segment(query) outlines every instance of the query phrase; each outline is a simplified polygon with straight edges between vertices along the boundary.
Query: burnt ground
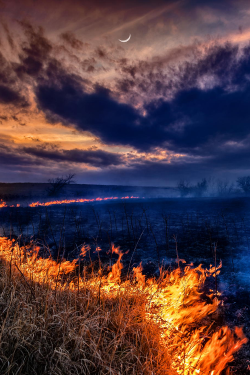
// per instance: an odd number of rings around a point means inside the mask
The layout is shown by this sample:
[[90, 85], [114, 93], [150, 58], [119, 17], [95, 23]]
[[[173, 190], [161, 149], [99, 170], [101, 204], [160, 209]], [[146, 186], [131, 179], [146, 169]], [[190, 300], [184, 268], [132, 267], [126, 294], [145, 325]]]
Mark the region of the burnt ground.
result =
[[[102, 262], [109, 263], [115, 261], [108, 252], [112, 243], [120, 247], [125, 252], [124, 263], [126, 268], [139, 264], [142, 260], [144, 271], [147, 275], [157, 274], [160, 264], [169, 267], [176, 267], [176, 248], [180, 258], [197, 265], [201, 263], [207, 267], [211, 264], [218, 263], [221, 258], [223, 266], [218, 279], [218, 289], [223, 292], [224, 307], [221, 309], [223, 322], [231, 327], [243, 325], [246, 336], [250, 338], [250, 198], [236, 198], [226, 199], [214, 198], [192, 199], [159, 198], [128, 201], [99, 202], [88, 204], [78, 204], [31, 208], [27, 207], [0, 208], [0, 235], [14, 236], [25, 242], [30, 240], [30, 236], [41, 244], [49, 247], [54, 257], [63, 256], [69, 259], [77, 257], [82, 244], [89, 244], [92, 249], [91, 254], [93, 261], [97, 261], [97, 255], [94, 251], [96, 246], [102, 247], [101, 258]], [[250, 374], [250, 341], [237, 353], [236, 358], [232, 365], [232, 374]]]

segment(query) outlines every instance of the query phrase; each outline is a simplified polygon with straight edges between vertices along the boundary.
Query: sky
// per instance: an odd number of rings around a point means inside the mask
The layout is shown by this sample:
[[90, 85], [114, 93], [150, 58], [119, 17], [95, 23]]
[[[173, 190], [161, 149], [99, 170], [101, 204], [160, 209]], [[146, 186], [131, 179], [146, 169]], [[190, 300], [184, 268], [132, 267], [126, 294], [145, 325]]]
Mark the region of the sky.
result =
[[[114, 2], [110, 0], [0, 0], [0, 182], [46, 182], [51, 178], [73, 173], [77, 183], [146, 186], [174, 186], [181, 180], [196, 182], [205, 177], [233, 181], [241, 176], [250, 175], [250, 2], [241, 0], [131, 0]], [[129, 42], [119, 42], [127, 38], [131, 35]]]

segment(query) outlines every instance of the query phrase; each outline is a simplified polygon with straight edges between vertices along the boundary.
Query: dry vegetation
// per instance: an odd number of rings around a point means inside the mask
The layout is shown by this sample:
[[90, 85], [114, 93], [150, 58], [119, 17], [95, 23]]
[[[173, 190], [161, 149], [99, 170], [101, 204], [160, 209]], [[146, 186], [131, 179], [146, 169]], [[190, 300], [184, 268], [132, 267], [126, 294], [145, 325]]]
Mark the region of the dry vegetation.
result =
[[22, 276], [16, 273], [9, 277], [9, 268], [2, 264], [1, 269], [0, 287], [1, 297], [0, 301], [1, 321], [1, 347], [0, 351], [1, 365], [1, 374], [126, 374], [167, 374], [170, 363], [167, 350], [159, 344], [159, 330], [145, 319], [143, 308], [144, 302], [142, 297], [134, 298], [127, 298], [121, 294], [116, 299], [104, 299], [99, 303], [98, 297], [88, 290], [83, 293], [77, 294], [68, 290], [57, 292], [37, 283], [29, 287]]
[[[240, 329], [233, 332], [226, 327], [217, 329], [207, 317], [217, 311], [218, 300], [211, 295], [206, 297], [209, 303], [202, 300], [200, 290], [207, 275], [217, 275], [217, 269], [204, 271], [201, 267], [194, 269], [187, 267], [182, 271], [178, 269], [169, 273], [162, 273], [158, 280], [153, 279], [145, 280], [140, 267], [135, 268], [133, 278], [121, 279], [122, 253], [114, 245], [111, 250], [118, 255], [118, 260], [109, 271], [100, 265], [96, 273], [90, 265], [80, 270], [76, 262], [61, 261], [57, 263], [51, 259], [43, 259], [38, 256], [39, 249], [33, 244], [21, 247], [17, 243], [6, 238], [0, 238], [0, 314], [1, 327], [0, 338], [0, 374], [170, 374], [178, 374], [189, 375], [194, 374], [219, 375], [233, 358], [233, 354], [247, 341]], [[88, 251], [88, 247], [83, 247], [81, 253], [82, 258]]]

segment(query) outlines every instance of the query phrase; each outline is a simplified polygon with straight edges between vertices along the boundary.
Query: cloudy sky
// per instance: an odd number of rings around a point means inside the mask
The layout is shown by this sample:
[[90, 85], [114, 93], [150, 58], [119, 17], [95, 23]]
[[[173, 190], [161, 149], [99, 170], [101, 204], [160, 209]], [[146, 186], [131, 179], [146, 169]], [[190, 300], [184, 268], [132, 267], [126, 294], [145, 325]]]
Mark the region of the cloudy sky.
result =
[[[49, 178], [75, 172], [77, 182], [83, 183], [173, 186], [181, 179], [196, 181], [204, 177], [212, 177], [233, 180], [242, 175], [250, 174], [250, 1], [232, 0], [129, 0], [116, 2], [109, 0], [0, 0], [0, 182], [46, 182]], [[126, 39], [131, 33], [131, 39], [125, 44], [117, 39]]]

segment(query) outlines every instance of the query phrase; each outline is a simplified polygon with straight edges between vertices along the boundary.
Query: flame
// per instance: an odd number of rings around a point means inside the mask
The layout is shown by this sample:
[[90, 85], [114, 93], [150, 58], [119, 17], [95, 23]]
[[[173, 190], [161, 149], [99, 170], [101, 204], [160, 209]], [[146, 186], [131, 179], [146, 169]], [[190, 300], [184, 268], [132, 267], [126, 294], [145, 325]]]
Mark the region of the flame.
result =
[[[168, 349], [172, 359], [172, 365], [177, 374], [184, 375], [202, 374], [207, 375], [219, 375], [233, 359], [234, 353], [240, 349], [247, 341], [241, 328], [236, 327], [234, 331], [225, 325], [219, 329], [212, 328], [212, 320], [210, 316], [216, 312], [220, 303], [214, 293], [208, 294], [205, 302], [202, 296], [202, 290], [206, 278], [217, 275], [222, 265], [205, 269], [200, 265], [195, 268], [191, 265], [187, 265], [184, 269], [178, 268], [172, 271], [161, 271], [159, 279], [151, 278], [147, 279], [142, 273], [143, 269], [141, 264], [133, 269], [133, 278], [121, 279], [122, 266], [122, 258], [123, 254], [119, 248], [112, 244], [111, 253], [118, 255], [118, 259], [106, 276], [102, 271], [86, 279], [79, 275], [78, 280], [70, 279], [66, 282], [64, 276], [75, 272], [77, 268], [77, 260], [67, 261], [63, 259], [58, 263], [51, 258], [45, 259], [39, 256], [39, 247], [32, 243], [27, 246], [20, 247], [16, 241], [0, 236], [0, 255], [3, 260], [15, 264], [25, 277], [31, 278], [33, 282], [46, 283], [53, 289], [58, 288], [62, 290], [68, 288], [73, 292], [89, 288], [103, 298], [113, 298], [122, 294], [135, 297], [140, 294], [144, 297], [145, 305], [145, 315], [148, 320], [157, 324], [161, 333], [161, 345]], [[85, 244], [81, 249], [80, 256], [84, 257], [91, 248]], [[96, 248], [99, 254], [100, 248]]]
[[139, 286], [140, 284], [143, 288], [145, 285], [145, 275], [142, 274], [142, 269], [143, 271], [142, 264], [141, 262], [140, 265], [138, 267], [134, 267], [133, 270], [133, 275], [136, 280], [138, 283]]
[[1, 198], [0, 203], [0, 208], [5, 207], [7, 207], [6, 202], [4, 202]]
[[90, 249], [91, 249], [89, 245], [85, 245], [85, 244], [81, 247], [80, 256], [81, 257], [85, 257], [88, 251], [90, 251]]
[[100, 198], [100, 197], [92, 199], [77, 199], [63, 200], [59, 200], [46, 202], [40, 203], [42, 202], [34, 202], [29, 205], [31, 207], [45, 206], [56, 205], [65, 204], [78, 203], [82, 203], [100, 201], [114, 200], [121, 199], [139, 199], [139, 197], [130, 196], [132, 197], [127, 196], [125, 197], [120, 197], [122, 198], [114, 197], [110, 197]]
[[[39, 201], [29, 204], [29, 207], [48, 206], [55, 205], [67, 204], [78, 203], [97, 202], [100, 201], [114, 200], [123, 199], [121, 200], [128, 199], [141, 199], [143, 198], [132, 196], [126, 196], [124, 197], [107, 197], [101, 198], [101, 197], [90, 199], [69, 199], [59, 200], [44, 202], [39, 202]], [[14, 204], [9, 206], [2, 200], [0, 200], [0, 208], [3, 207], [19, 207], [22, 205], [18, 204], [14, 205]]]
[[114, 253], [118, 254], [118, 258], [117, 262], [113, 265], [111, 270], [109, 274], [108, 275], [107, 280], [109, 283], [112, 282], [120, 283], [121, 271], [123, 267], [121, 261], [123, 254], [120, 250], [120, 247], [115, 247], [114, 243], [113, 245], [112, 243], [111, 252]]
[[46, 202], [34, 202], [28, 205], [31, 207], [45, 206], [56, 205], [65, 204], [78, 203], [82, 203], [100, 201], [114, 200], [121, 199], [139, 199], [139, 197], [129, 196], [131, 197], [128, 196], [124, 197], [120, 197], [122, 198], [116, 197], [109, 197], [99, 198], [101, 197], [90, 199], [82, 199], [58, 200]]

